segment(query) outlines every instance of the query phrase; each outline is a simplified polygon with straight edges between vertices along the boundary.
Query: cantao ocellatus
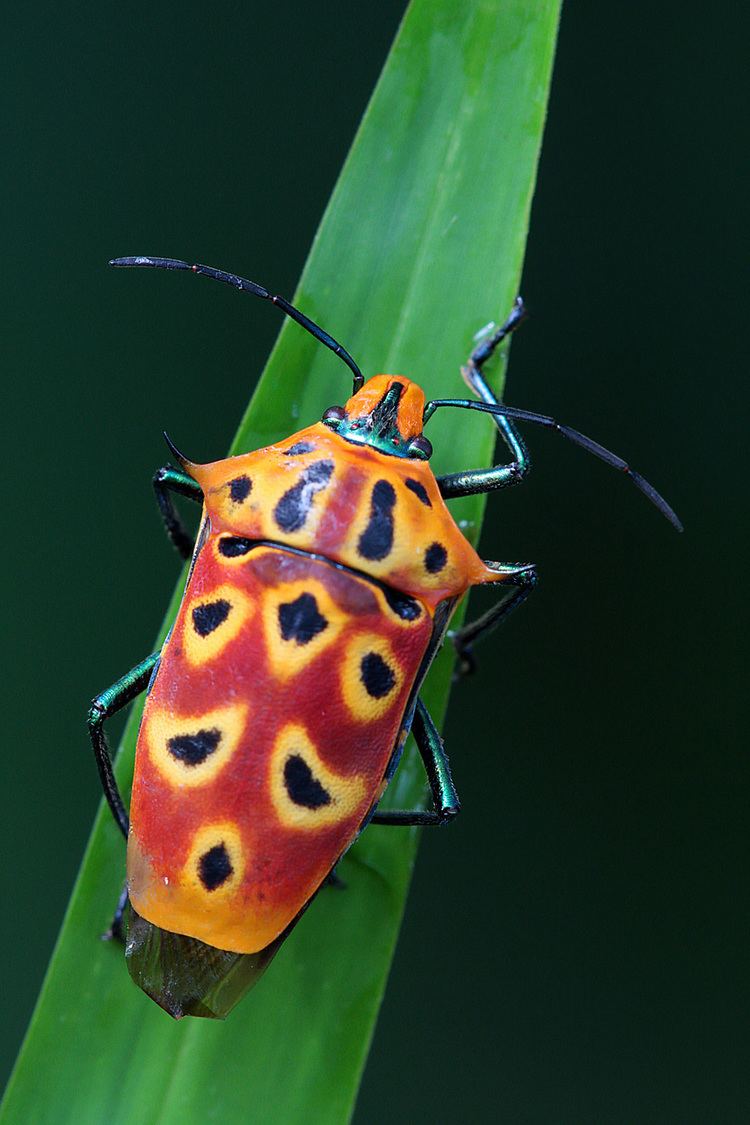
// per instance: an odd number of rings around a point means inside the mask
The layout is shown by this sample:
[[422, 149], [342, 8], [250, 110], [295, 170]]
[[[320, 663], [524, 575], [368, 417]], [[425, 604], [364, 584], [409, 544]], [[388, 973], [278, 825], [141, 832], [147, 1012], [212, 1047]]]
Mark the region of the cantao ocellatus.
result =
[[[191, 565], [176, 623], [163, 646], [92, 702], [88, 723], [105, 795], [127, 842], [127, 882], [111, 932], [126, 937], [126, 957], [133, 980], [170, 1014], [224, 1017], [260, 975], [344, 853], [367, 825], [441, 825], [455, 818], [460, 805], [440, 736], [418, 693], [460, 599], [473, 585], [498, 584], [503, 594], [489, 612], [450, 635], [463, 669], [470, 667], [472, 645], [526, 599], [536, 580], [534, 566], [482, 562], [451, 517], [445, 500], [515, 485], [525, 477], [530, 463], [515, 421], [550, 427], [627, 475], [678, 529], [682, 528], [672, 509], [645, 479], [605, 448], [552, 418], [500, 404], [483, 375], [482, 366], [525, 315], [519, 298], [506, 322], [472, 352], [461, 374], [476, 398], [426, 401], [421, 387], [402, 375], [377, 375], [366, 381], [348, 351], [297, 309], [257, 284], [212, 268], [164, 258], [118, 258], [110, 264], [192, 271], [269, 300], [339, 356], [354, 374], [353, 396], [342, 406], [331, 406], [318, 423], [264, 449], [208, 464], [193, 464], [169, 444], [180, 467], [165, 466], [153, 480], [168, 536]], [[508, 463], [435, 478], [428, 463], [432, 448], [422, 429], [438, 408], [481, 410], [489, 414], [512, 457]], [[130, 818], [118, 791], [102, 724], [143, 691], [148, 693], [138, 738]], [[434, 806], [432, 810], [378, 811], [379, 803], [411, 730], [424, 763]], [[173, 492], [203, 504], [196, 543], [184, 529], [172, 501]]]

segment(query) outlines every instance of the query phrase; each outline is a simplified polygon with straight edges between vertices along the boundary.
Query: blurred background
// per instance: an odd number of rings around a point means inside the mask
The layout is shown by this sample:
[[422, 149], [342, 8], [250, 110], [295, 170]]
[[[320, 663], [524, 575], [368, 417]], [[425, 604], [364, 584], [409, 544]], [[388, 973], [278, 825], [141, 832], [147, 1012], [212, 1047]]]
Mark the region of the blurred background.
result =
[[[739, 539], [745, 507], [739, 448], [748, 402], [744, 356], [738, 118], [745, 69], [744, 28], [706, 19], [698, 3], [578, 4], [565, 8], [522, 290], [534, 315], [514, 343], [506, 400], [553, 414], [628, 457], [673, 502], [687, 529], [678, 537], [626, 481], [552, 434], [528, 432], [536, 469], [524, 488], [490, 499], [483, 543], [486, 557], [537, 562], [542, 585], [523, 611], [483, 650], [479, 674], [455, 690], [445, 733], [465, 811], [451, 830], [424, 834], [411, 899], [354, 1121], [746, 1122], [750, 1116], [748, 1038], [747, 754], [740, 705], [741, 645], [747, 631]], [[5, 538], [2, 556], [6, 648], [2, 801], [3, 1069], [7, 1074], [28, 1021], [100, 795], [83, 722], [87, 701], [148, 652], [178, 571], [152, 501], [149, 476], [164, 460], [163, 427], [198, 460], [223, 454], [280, 325], [273, 310], [172, 276], [110, 275], [104, 263], [115, 254], [146, 252], [190, 257], [237, 270], [289, 295], [403, 10], [402, 2], [219, 6], [87, 4], [43, 3], [6, 12], [2, 141]]]

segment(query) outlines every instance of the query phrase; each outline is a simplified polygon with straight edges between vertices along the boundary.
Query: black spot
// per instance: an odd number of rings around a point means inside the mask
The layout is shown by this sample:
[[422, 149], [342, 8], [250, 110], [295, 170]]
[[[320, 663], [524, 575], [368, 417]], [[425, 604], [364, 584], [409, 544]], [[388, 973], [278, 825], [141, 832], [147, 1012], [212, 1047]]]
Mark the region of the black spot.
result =
[[422, 504], [428, 507], [432, 506], [430, 498], [424, 486], [418, 481], [409, 477], [405, 482], [406, 487], [415, 494]]
[[252, 480], [247, 475], [243, 475], [234, 479], [229, 482], [229, 488], [231, 500], [235, 503], [241, 503], [247, 498], [252, 489]]
[[279, 527], [286, 532], [298, 531], [304, 524], [312, 505], [314, 495], [326, 486], [333, 472], [334, 467], [333, 462], [325, 460], [316, 462], [308, 467], [301, 476], [298, 482], [281, 497], [274, 510], [274, 518]]
[[200, 730], [194, 734], [176, 735], [168, 740], [167, 747], [170, 754], [176, 759], [191, 767], [201, 764], [216, 750], [221, 740], [221, 731], [215, 728]]
[[281, 634], [285, 641], [292, 639], [301, 645], [307, 644], [328, 626], [328, 620], [319, 613], [315, 597], [308, 593], [304, 593], [292, 602], [280, 604], [278, 608], [278, 617]]
[[207, 891], [212, 891], [223, 884], [233, 873], [233, 868], [226, 848], [223, 842], [214, 846], [200, 856], [198, 863], [198, 868], [200, 880]]
[[330, 804], [332, 799], [330, 794], [324, 787], [313, 775], [309, 766], [302, 756], [295, 754], [288, 756], [284, 766], [284, 781], [288, 795], [295, 804], [311, 809], [316, 809]]
[[404, 620], [411, 621], [417, 620], [420, 616], [422, 611], [419, 602], [410, 596], [402, 593], [384, 585], [383, 593], [389, 606], [398, 616]]
[[361, 661], [361, 678], [366, 690], [370, 696], [376, 699], [382, 698], [390, 693], [396, 682], [396, 678], [392, 669], [380, 655], [374, 652], [368, 652]]
[[373, 488], [369, 522], [358, 543], [358, 552], [362, 557], [372, 560], [382, 560], [388, 555], [392, 547], [394, 531], [393, 510], [396, 500], [395, 490], [388, 481], [378, 480]]
[[206, 637], [225, 621], [231, 608], [230, 603], [222, 598], [215, 601], [204, 603], [195, 607], [192, 612], [193, 625], [196, 632], [202, 637]]
[[425, 552], [424, 560], [424, 564], [427, 571], [432, 574], [438, 573], [445, 567], [447, 559], [447, 552], [443, 545], [437, 542], [433, 542]]
[[371, 416], [371, 424], [373, 431], [377, 434], [385, 435], [397, 426], [399, 402], [405, 388], [403, 383], [395, 382], [390, 385], [385, 393], [373, 410]]
[[221, 539], [219, 543], [219, 553], [226, 557], [231, 558], [242, 556], [248, 553], [254, 546], [253, 541], [245, 538], [228, 536]]
[[301, 455], [313, 452], [317, 447], [313, 442], [301, 441], [295, 443], [283, 452], [285, 456]]

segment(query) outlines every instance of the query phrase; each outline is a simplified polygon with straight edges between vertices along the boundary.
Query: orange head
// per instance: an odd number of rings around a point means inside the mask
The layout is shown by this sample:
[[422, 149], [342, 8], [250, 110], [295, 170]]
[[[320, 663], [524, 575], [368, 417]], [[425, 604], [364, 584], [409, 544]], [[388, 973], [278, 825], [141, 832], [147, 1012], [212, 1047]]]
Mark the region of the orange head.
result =
[[375, 448], [382, 452], [405, 458], [429, 459], [432, 452], [432, 445], [422, 434], [425, 397], [421, 388], [406, 377], [381, 374], [371, 378], [342, 406], [330, 407], [323, 415], [323, 422], [348, 441]]

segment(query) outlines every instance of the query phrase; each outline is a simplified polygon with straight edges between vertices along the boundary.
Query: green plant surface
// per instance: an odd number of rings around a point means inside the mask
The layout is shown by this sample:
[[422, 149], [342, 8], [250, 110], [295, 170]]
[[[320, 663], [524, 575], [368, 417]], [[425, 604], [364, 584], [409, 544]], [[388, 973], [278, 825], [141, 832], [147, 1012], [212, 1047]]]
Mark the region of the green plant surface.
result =
[[[559, 11], [559, 0], [473, 0], [412, 0], [314, 242], [294, 302], [346, 344], [367, 376], [383, 371], [410, 375], [433, 397], [463, 394], [459, 371], [478, 328], [508, 312], [518, 286], [544, 119]], [[350, 1117], [393, 954], [418, 841], [418, 830], [370, 827], [340, 866], [347, 891], [325, 890], [302, 919], [267, 974], [224, 1023], [188, 1019], [176, 1024], [132, 985], [118, 946], [100, 942], [125, 872], [123, 843], [105, 808], [97, 820], [41, 995], [3, 1106], [2, 1120], [40, 1125], [196, 1122], [344, 1122]], [[234, 442], [233, 452], [260, 447], [316, 420], [324, 407], [347, 398], [351, 381], [343, 364], [291, 322], [284, 326]], [[488, 464], [493, 454], [494, 432], [487, 419], [438, 415], [429, 428], [436, 472]], [[387, 804], [404, 808], [425, 799], [424, 776], [415, 755], [409, 752], [387, 794]], [[445, 712], [450, 674], [448, 653], [437, 659], [427, 685], [426, 702], [437, 717]], [[116, 764], [120, 784], [129, 789], [140, 707], [134, 707]], [[476, 543], [483, 509], [481, 498], [456, 503], [454, 512], [469, 538]], [[148, 284], [147, 274], [111, 276], [112, 286]], [[173, 284], [206, 284], [177, 276]], [[500, 386], [504, 357], [494, 371]]]

